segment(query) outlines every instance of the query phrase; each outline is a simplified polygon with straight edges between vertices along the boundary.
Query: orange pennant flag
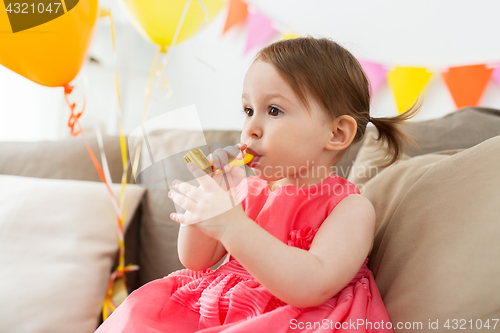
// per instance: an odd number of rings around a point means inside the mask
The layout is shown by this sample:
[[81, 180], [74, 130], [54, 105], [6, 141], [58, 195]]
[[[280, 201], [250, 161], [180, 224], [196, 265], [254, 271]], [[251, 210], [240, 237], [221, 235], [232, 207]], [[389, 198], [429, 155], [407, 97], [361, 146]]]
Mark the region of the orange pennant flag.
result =
[[233, 26], [240, 23], [245, 23], [248, 11], [248, 5], [244, 2], [240, 0], [230, 0], [224, 29], [223, 34]]
[[483, 64], [475, 65], [456, 67], [450, 67], [447, 72], [442, 73], [443, 78], [453, 98], [458, 109], [468, 106], [477, 106], [490, 79], [492, 74], [493, 68], [488, 68]]

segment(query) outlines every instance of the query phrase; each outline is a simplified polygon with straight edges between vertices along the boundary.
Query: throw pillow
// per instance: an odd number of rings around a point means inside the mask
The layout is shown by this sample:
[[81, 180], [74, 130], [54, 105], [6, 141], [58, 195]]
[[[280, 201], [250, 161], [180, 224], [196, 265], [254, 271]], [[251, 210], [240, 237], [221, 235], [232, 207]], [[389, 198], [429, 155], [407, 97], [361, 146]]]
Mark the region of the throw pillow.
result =
[[[84, 181], [43, 179], [0, 175], [0, 296], [0, 320], [2, 332], [30, 333], [34, 332], [89, 333], [97, 328], [100, 313], [113, 263], [118, 251], [117, 222], [109, 193], [103, 183]], [[130, 199], [124, 228], [127, 228], [144, 193], [144, 189], [131, 185], [126, 185], [126, 198]], [[111, 185], [115, 196], [119, 197], [121, 185]]]
[[[494, 278], [500, 275], [500, 266], [496, 265], [500, 251], [500, 205], [498, 166], [500, 162], [500, 135], [450, 156], [442, 157], [425, 155], [405, 161], [391, 169], [384, 170], [379, 176], [366, 183], [365, 195], [373, 202], [377, 210], [377, 242], [370, 257], [371, 267], [376, 277], [377, 284], [393, 324], [409, 322], [421, 322], [423, 330], [429, 330], [429, 322], [438, 324], [434, 332], [449, 332], [445, 325], [462, 327], [471, 330], [486, 324], [488, 319], [491, 327], [495, 324], [491, 319], [500, 318], [500, 280]], [[417, 159], [422, 163], [419, 167]]]

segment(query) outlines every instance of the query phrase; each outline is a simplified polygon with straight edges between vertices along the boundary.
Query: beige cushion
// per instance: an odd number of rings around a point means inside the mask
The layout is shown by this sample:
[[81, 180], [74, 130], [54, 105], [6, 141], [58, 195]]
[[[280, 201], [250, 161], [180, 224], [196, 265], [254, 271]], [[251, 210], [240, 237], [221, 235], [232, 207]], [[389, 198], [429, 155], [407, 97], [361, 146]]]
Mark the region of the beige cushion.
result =
[[500, 177], [498, 173], [500, 162], [500, 135], [466, 150], [424, 155], [403, 161], [386, 169], [365, 184], [364, 195], [374, 203], [377, 214], [377, 221], [374, 247], [370, 255], [369, 266], [373, 271], [392, 323], [422, 321], [424, 330], [428, 329], [428, 321], [440, 320], [438, 332], [450, 331], [443, 326], [447, 319], [483, 320], [500, 317], [500, 280], [496, 278], [500, 273], [500, 266], [496, 264], [500, 251], [500, 191]]
[[[353, 164], [347, 180], [356, 185], [361, 192], [366, 182], [377, 175], [386, 168], [380, 167], [389, 161], [389, 157], [385, 157], [388, 147], [387, 142], [383, 141], [379, 144], [376, 140], [378, 133], [375, 131], [367, 131], [364, 139]], [[394, 166], [401, 162], [410, 158], [408, 154], [403, 154], [400, 159], [391, 166]]]
[[451, 112], [443, 117], [419, 122], [410, 121], [402, 126], [410, 135], [414, 136], [422, 151], [409, 147], [406, 153], [410, 156], [415, 156], [440, 151], [455, 149], [462, 149], [469, 148], [495, 136], [500, 135], [500, 110], [481, 107], [470, 107]]
[[[101, 181], [87, 150], [83, 136], [66, 140], [58, 141], [24, 142], [0, 142], [0, 174], [42, 178], [59, 179], [67, 179], [91, 181]], [[123, 171], [119, 136], [109, 137], [103, 136], [103, 144], [113, 183], [120, 183]], [[96, 136], [90, 135], [87, 139], [97, 159], [101, 163], [99, 148]], [[133, 177], [131, 177], [129, 172], [130, 183], [133, 183]]]
[[[83, 137], [79, 137], [58, 141], [22, 142], [0, 142], [0, 174], [8, 175], [54, 179], [65, 179], [102, 182], [92, 162]], [[120, 148], [120, 140], [118, 136], [103, 136], [103, 145], [109, 167], [112, 182], [120, 184], [122, 175], [122, 160]], [[137, 210], [135, 218], [131, 223], [131, 233], [127, 233], [125, 239], [126, 248], [125, 257], [126, 264], [133, 263], [138, 264], [138, 233], [141, 210]], [[88, 135], [87, 139], [97, 159], [101, 164], [101, 157], [96, 135]], [[127, 273], [127, 281], [132, 289], [138, 287], [138, 271]], [[128, 179], [129, 183], [134, 183], [134, 179], [131, 175], [131, 168], [129, 168]]]
[[[42, 332], [93, 332], [97, 326], [113, 262], [118, 251], [117, 222], [109, 194], [104, 183], [67, 180], [53, 180], [0, 175], [0, 296], [0, 331], [21, 333]], [[126, 230], [144, 193], [144, 189], [128, 184], [125, 192], [129, 202], [127, 217], [123, 224]], [[118, 197], [121, 187], [112, 184], [113, 193]]]
[[[500, 110], [476, 107], [477, 108], [465, 108], [452, 112], [441, 118], [415, 122], [409, 121], [401, 125], [401, 129], [414, 137], [420, 149], [416, 149], [410, 146], [406, 147], [402, 160], [415, 156], [441, 151], [469, 148], [483, 141], [500, 134]], [[374, 140], [378, 135], [377, 131], [370, 123], [363, 139], [358, 145], [361, 144], [357, 155], [347, 155], [348, 159], [353, 159], [352, 164], [343, 164], [339, 167], [353, 166], [345, 177], [354, 183], [363, 184], [370, 178], [368, 174], [364, 175], [364, 171], [369, 170], [358, 167], [372, 166], [377, 159], [381, 165], [386, 161], [381, 159], [386, 152], [386, 142], [379, 143]], [[384, 146], [377, 151], [380, 145]]]

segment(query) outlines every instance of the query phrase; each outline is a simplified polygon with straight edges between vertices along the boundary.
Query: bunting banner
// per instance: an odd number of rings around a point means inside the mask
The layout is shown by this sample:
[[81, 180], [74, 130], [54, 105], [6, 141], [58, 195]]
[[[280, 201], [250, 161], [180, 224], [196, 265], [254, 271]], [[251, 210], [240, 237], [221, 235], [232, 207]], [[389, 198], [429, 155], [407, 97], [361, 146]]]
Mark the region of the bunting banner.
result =
[[250, 50], [259, 45], [263, 44], [276, 34], [277, 30], [273, 26], [273, 21], [262, 14], [258, 11], [254, 11], [252, 12], [248, 12], [246, 23], [247, 31], [247, 40], [245, 49], [244, 53], [247, 54]]
[[492, 73], [492, 76], [495, 81], [500, 85], [500, 64], [497, 64], [497, 66]]
[[473, 65], [457, 67], [450, 67], [447, 71], [442, 73], [443, 79], [448, 87], [449, 90], [458, 109], [468, 106], [477, 106], [490, 79], [494, 68], [488, 68], [483, 64], [479, 65]]
[[248, 5], [244, 2], [240, 0], [230, 0], [228, 6], [228, 10], [225, 24], [223, 34], [227, 32], [230, 28], [236, 25], [245, 23], [247, 16], [248, 9]]
[[418, 67], [407, 67], [397, 66], [389, 72], [387, 79], [392, 90], [396, 101], [397, 109], [400, 114], [406, 111], [415, 103], [417, 99], [424, 90], [432, 74], [431, 72], [428, 72], [426, 68]]
[[290, 39], [298, 38], [300, 36], [294, 33], [285, 33], [281, 35], [281, 39], [285, 40]]
[[362, 67], [368, 77], [370, 84], [370, 95], [371, 97], [386, 80], [387, 71], [383, 65], [376, 63], [358, 59], [358, 60]]
[[[398, 113], [403, 113], [411, 107], [425, 90], [434, 72], [438, 72], [449, 90], [456, 105], [457, 109], [467, 106], [478, 106], [488, 83], [493, 78], [500, 86], [500, 62], [495, 64], [495, 68], [485, 64], [480, 64], [446, 68], [434, 71], [423, 67], [391, 66], [363, 59], [358, 59], [370, 82], [370, 96], [372, 97], [387, 80], [395, 99]], [[226, 21], [222, 35], [233, 26], [244, 23], [246, 28], [246, 43], [244, 54], [256, 48], [265, 45], [278, 31], [281, 35], [280, 39], [287, 39], [296, 38], [300, 36], [282, 26], [253, 7], [249, 12], [248, 4], [242, 0], [229, 0]]]

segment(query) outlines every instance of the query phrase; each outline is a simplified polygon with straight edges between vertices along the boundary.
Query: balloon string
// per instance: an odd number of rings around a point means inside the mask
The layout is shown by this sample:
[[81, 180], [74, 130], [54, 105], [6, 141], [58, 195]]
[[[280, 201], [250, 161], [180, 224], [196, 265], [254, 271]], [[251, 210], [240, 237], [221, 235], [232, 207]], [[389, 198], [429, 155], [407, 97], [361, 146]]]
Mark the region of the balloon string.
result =
[[[142, 141], [146, 134], [144, 124], [148, 111], [149, 101], [151, 97], [151, 91], [155, 77], [155, 73], [159, 76], [161, 81], [160, 85], [160, 89], [169, 87], [169, 82], [167, 76], [161, 72], [166, 66], [169, 54], [164, 47], [160, 47], [155, 53], [150, 75], [148, 86], [146, 90], [146, 99], [140, 126], [142, 129], [143, 135], [139, 135], [139, 139], [134, 156], [134, 161], [132, 165], [132, 174], [136, 177], [142, 145]], [[175, 31], [170, 47], [174, 46], [177, 41], [181, 28], [183, 24], [192, 0], [187, 0]], [[162, 60], [162, 64], [157, 68], [158, 58], [160, 53], [166, 53], [166, 56]], [[152, 162], [154, 163], [153, 155], [150, 147], [146, 139], [146, 146]], [[170, 90], [167, 94], [167, 98], [171, 96], [172, 91]]]
[[114, 281], [120, 278], [126, 276], [123, 274], [130, 272], [135, 271], [140, 268], [136, 265], [129, 264], [120, 270], [115, 270], [111, 275], [108, 281], [108, 285], [106, 297], [103, 304], [103, 320], [106, 320], [113, 311], [117, 308], [119, 304], [116, 304], [112, 299], [113, 293], [113, 289]]
[[[169, 80], [165, 73], [161, 73], [166, 66], [168, 60], [169, 54], [163, 45], [160, 49], [165, 55], [162, 60], [160, 65], [156, 71], [157, 76], [159, 77], [158, 90], [162, 91], [167, 90], [165, 97], [166, 100], [171, 97], [172, 91]], [[170, 46], [167, 48], [169, 49], [177, 43], [178, 38], [179, 34], [184, 22], [192, 0], [188, 0], [185, 4], [182, 12], [172, 40]]]
[[120, 142], [122, 161], [122, 165], [123, 171], [122, 176], [120, 196], [120, 203], [119, 207], [123, 207], [123, 212], [121, 217], [118, 221], [118, 232], [119, 254], [118, 265], [114, 272], [112, 273], [108, 282], [108, 290], [103, 305], [103, 309], [102, 313], [103, 317], [104, 322], [115, 309], [118, 305], [113, 302], [113, 295], [114, 297], [113, 287], [117, 279], [121, 278], [125, 279], [125, 273], [139, 269], [138, 265], [131, 265], [125, 266], [125, 249], [123, 225], [127, 212], [129, 201], [124, 205], [124, 195], [127, 182], [128, 162], [126, 144], [123, 127], [123, 122], [121, 101], [119, 81], [116, 51], [116, 43], [114, 25], [110, 6], [108, 13], [110, 20], [110, 26], [112, 41], [113, 55], [115, 63], [115, 82], [117, 94], [120, 136]]
[[[151, 98], [151, 90], [154, 80], [155, 69], [157, 65], [159, 53], [162, 51], [159, 47], [155, 53], [155, 54], [151, 70], [150, 75], [148, 86], [146, 90], [146, 99], [144, 107], [140, 125], [143, 130], [143, 136], [139, 135], [139, 142], [136, 147], [136, 150], [134, 156], [134, 161], [132, 165], [132, 171], [133, 175], [137, 178], [136, 174], [139, 162], [140, 152], [141, 154], [142, 141], [145, 133], [143, 125], [146, 119], [148, 111], [150, 96]], [[148, 144], [147, 146], [148, 152], [151, 157], [152, 153]]]
[[[85, 107], [85, 97], [84, 100], [84, 105], [79, 113], [74, 113], [76, 103], [71, 103], [68, 98], [68, 97], [72, 92], [75, 87], [67, 83], [64, 87], [64, 96], [67, 103], [71, 110], [70, 120], [68, 121], [68, 125], [71, 129], [71, 134], [76, 137], [80, 133], [83, 135], [86, 145], [88, 151], [92, 161], [97, 171], [99, 176], [103, 182], [106, 186], [112, 198], [113, 206], [118, 218], [120, 217], [120, 210], [115, 196], [111, 189], [102, 169], [93, 152], [83, 131], [79, 122], [79, 119], [82, 114]], [[78, 125], [79, 130], [75, 132], [74, 129], [75, 125]]]
[[[168, 89], [170, 85], [167, 76], [161, 72], [165, 68], [170, 54], [166, 52], [166, 50], [163, 45], [156, 51], [150, 75], [150, 78], [148, 86], [146, 90], [146, 100], [140, 125], [142, 129], [143, 135], [139, 135], [139, 141], [137, 144], [134, 156], [134, 161], [132, 165], [132, 173], [137, 179], [137, 173], [142, 145], [142, 141], [146, 136], [144, 125], [147, 113], [149, 101], [151, 97], [151, 88], [153, 84], [155, 71], [160, 80], [160, 90]], [[187, 0], [184, 7], [171, 43], [169, 49], [176, 44], [180, 32], [192, 0]], [[208, 10], [202, 1], [199, 0], [200, 6], [204, 12], [205, 16], [202, 28], [208, 23]], [[146, 139], [146, 146], [152, 163], [154, 163], [154, 159], [149, 144]], [[166, 54], [163, 58], [160, 66], [156, 69], [158, 58], [160, 52]], [[171, 88], [167, 93], [166, 98], [170, 98], [172, 92]], [[209, 65], [205, 63], [209, 68], [215, 71], [215, 69]], [[166, 183], [166, 177], [165, 170], [163, 170], [165, 181]], [[202, 60], [195, 55], [195, 58], [204, 63]]]
[[195, 40], [193, 42], [192, 47], [192, 51], [195, 59], [209, 68], [214, 72], [216, 72], [216, 69], [208, 63], [199, 57], [197, 55], [195, 46], [198, 40], [199, 34], [199, 30], [200, 31], [208, 24], [209, 18], [209, 14], [208, 10], [206, 6], [203, 2], [202, 0], [198, 0], [198, 2], [204, 13], [205, 17], [203, 22], [201, 26], [195, 36]]
[[123, 170], [121, 183], [122, 185], [120, 195], [120, 207], [123, 207], [124, 194], [127, 182], [128, 164], [127, 152], [126, 145], [125, 137], [123, 127], [123, 118], [121, 100], [119, 80], [117, 61], [116, 43], [115, 34], [114, 24], [112, 16], [111, 6], [108, 11], [110, 20], [110, 26], [112, 41], [113, 55], [115, 63], [115, 83], [116, 87], [118, 108], [120, 137], [120, 143], [122, 159], [122, 168]]
[[[141, 121], [141, 126], [143, 130], [143, 136], [139, 136], [139, 142], [136, 148], [132, 169], [133, 175], [136, 175], [139, 161], [140, 153], [142, 146], [142, 140], [145, 135], [144, 127], [143, 125], [147, 116], [149, 104], [151, 97], [151, 90], [154, 80], [154, 74], [156, 73], [160, 79], [159, 90], [164, 90], [169, 88], [170, 84], [167, 76], [162, 73], [167, 64], [169, 53], [164, 57], [160, 66], [156, 69], [159, 53], [167, 53], [163, 46], [155, 54], [148, 86], [146, 92], [146, 97], [145, 104]], [[112, 301], [114, 281], [119, 278], [127, 271], [138, 269], [138, 267], [133, 265], [124, 266], [124, 249], [123, 238], [119, 237], [120, 249], [119, 264], [117, 269], [111, 274], [108, 284], [108, 291], [103, 306], [103, 320], [106, 320], [110, 313], [116, 309], [117, 305]], [[124, 181], [126, 184], [126, 169], [127, 171], [125, 143], [123, 133], [122, 123], [121, 102], [119, 90], [119, 84], [117, 68], [115, 65], [115, 77], [118, 100], [118, 105], [120, 124], [120, 135], [122, 150], [122, 159], [124, 167], [124, 173], [122, 177], [122, 192], [124, 189]], [[192, 0], [187, 0], [170, 46], [170, 48], [176, 44], [181, 28], [183, 24]], [[112, 21], [111, 8], [109, 11], [113, 50], [116, 64], [116, 47], [113, 20]], [[202, 28], [208, 23], [208, 10], [202, 1], [198, 0], [203, 11], [204, 11], [205, 17]], [[206, 65], [214, 71], [214, 68], [195, 55], [195, 58]], [[148, 154], [152, 157], [151, 148], [147, 143]], [[167, 93], [166, 99], [171, 96], [172, 91], [171, 88]]]
[[[139, 136], [139, 142], [136, 148], [136, 152], [134, 157], [134, 161], [132, 171], [135, 176], [136, 174], [139, 162], [140, 153], [142, 145], [142, 140], [146, 135], [145, 129], [143, 125], [145, 121], [147, 113], [149, 101], [151, 96], [151, 89], [154, 81], [154, 77], [155, 71], [162, 80], [163, 78], [163, 82], [162, 86], [169, 86], [168, 79], [165, 75], [161, 73], [163, 69], [166, 65], [168, 58], [168, 52], [163, 59], [161, 64], [158, 69], [156, 69], [159, 55], [159, 53], [166, 53], [166, 51], [163, 46], [156, 51], [151, 71], [149, 83], [146, 92], [147, 97], [146, 100], [145, 107], [143, 111], [143, 116], [141, 120], [141, 126], [143, 134], [142, 136]], [[192, 0], [187, 0], [184, 7], [171, 43], [169, 49], [176, 44], [181, 28], [183, 24]], [[146, 140], [146, 145], [151, 161], [154, 163], [153, 153], [152, 155], [151, 148]], [[171, 96], [171, 90], [169, 95], [167, 92], [167, 98]], [[164, 172], [164, 178], [166, 178], [165, 171]]]
[[[118, 306], [112, 300], [113, 290], [113, 286], [115, 279], [122, 277], [124, 278], [124, 274], [138, 269], [138, 265], [124, 265], [124, 239], [123, 222], [127, 216], [128, 200], [121, 214], [120, 211], [117, 200], [93, 151], [89, 144], [84, 132], [79, 123], [79, 119], [85, 107], [85, 97], [84, 100], [84, 105], [81, 112], [75, 114], [74, 110], [77, 103], [70, 103], [68, 96], [73, 92], [74, 87], [68, 83], [64, 88], [65, 99], [71, 110], [70, 120], [67, 125], [71, 127], [71, 135], [76, 136], [80, 133], [83, 135], [88, 152], [102, 182], [105, 184], [110, 196], [117, 220], [118, 228], [119, 258], [119, 263], [117, 269], [112, 273], [108, 282], [108, 291], [103, 306], [103, 318], [107, 318], [109, 314], [109, 310], [113, 311]], [[73, 130], [76, 124], [80, 129], [77, 131]]]
[[170, 48], [174, 45], [176, 44], [178, 36], [180, 32], [180, 30], [183, 24], [192, 0], [187, 0], [182, 12], [181, 17], [175, 31], [173, 39], [171, 43]]

